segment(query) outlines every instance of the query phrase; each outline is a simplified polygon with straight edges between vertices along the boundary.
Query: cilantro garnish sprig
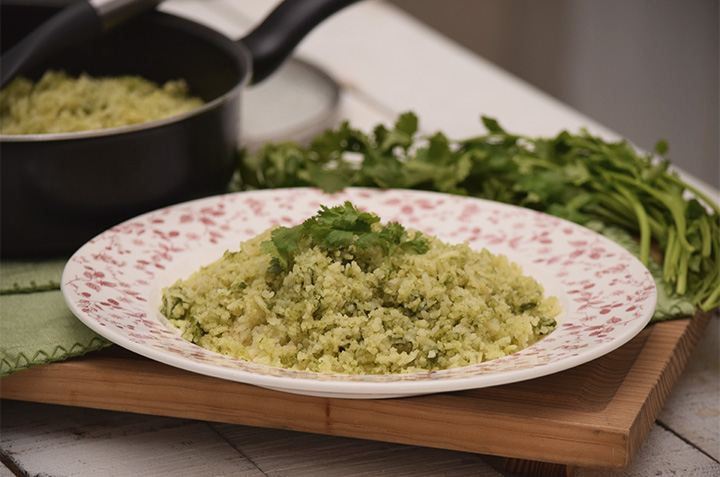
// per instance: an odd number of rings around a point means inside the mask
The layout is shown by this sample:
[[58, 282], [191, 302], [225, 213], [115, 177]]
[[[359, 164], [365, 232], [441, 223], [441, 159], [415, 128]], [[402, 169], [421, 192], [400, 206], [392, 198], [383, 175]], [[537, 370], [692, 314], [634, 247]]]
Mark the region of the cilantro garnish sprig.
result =
[[302, 224], [292, 227], [276, 227], [271, 233], [271, 240], [261, 243], [261, 251], [272, 256], [269, 273], [279, 273], [290, 269], [293, 253], [298, 250], [302, 241], [308, 239], [315, 245], [327, 250], [337, 250], [354, 245], [362, 250], [377, 244], [382, 250], [390, 263], [391, 258], [398, 250], [412, 255], [423, 254], [428, 250], [428, 240], [417, 231], [411, 239], [405, 228], [397, 222], [391, 222], [373, 231], [373, 225], [381, 220], [377, 215], [357, 209], [349, 200], [342, 205], [331, 207], [322, 205], [320, 210], [316, 215], [305, 220]]

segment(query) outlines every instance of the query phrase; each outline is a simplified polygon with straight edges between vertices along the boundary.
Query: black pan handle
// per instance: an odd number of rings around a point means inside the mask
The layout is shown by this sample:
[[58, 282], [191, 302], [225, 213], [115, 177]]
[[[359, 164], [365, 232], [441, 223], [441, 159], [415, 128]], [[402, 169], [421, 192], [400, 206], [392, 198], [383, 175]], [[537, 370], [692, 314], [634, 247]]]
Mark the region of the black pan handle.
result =
[[290, 55], [292, 51], [297, 45], [314, 27], [333, 14], [358, 0], [286, 0], [270, 13], [268, 17], [249, 34], [240, 41], [251, 53], [253, 60], [253, 72], [251, 80], [251, 84], [259, 83], [273, 73]]

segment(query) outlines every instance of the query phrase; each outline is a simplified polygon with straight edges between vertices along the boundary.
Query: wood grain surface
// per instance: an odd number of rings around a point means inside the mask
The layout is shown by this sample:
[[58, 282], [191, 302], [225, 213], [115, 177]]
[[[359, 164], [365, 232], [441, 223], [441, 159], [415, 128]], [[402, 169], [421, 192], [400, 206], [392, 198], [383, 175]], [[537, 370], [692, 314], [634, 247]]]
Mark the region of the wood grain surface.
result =
[[3, 378], [0, 384], [0, 398], [148, 414], [298, 431], [463, 451], [502, 457], [506, 468], [518, 472], [535, 472], [542, 466], [545, 475], [566, 475], [575, 466], [604, 467], [621, 470], [627, 467], [650, 429], [708, 320], [710, 314], [699, 314], [696, 318], [653, 324], [620, 349], [584, 365], [556, 374], [524, 382], [475, 390], [396, 399], [372, 400], [334, 399], [290, 394], [195, 374], [146, 359], [117, 347], [60, 363], [34, 368]]

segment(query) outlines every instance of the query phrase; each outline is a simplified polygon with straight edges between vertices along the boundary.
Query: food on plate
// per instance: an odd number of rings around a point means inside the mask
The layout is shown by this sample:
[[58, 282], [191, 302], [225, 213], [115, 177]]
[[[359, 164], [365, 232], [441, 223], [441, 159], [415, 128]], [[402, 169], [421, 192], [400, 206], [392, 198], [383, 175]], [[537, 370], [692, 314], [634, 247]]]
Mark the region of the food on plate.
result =
[[204, 103], [201, 99], [190, 95], [187, 83], [183, 80], [169, 81], [161, 85], [138, 76], [94, 77], [84, 74], [74, 78], [63, 71], [49, 70], [36, 83], [25, 77], [18, 77], [0, 92], [0, 134], [12, 135], [63, 133], [121, 127], [171, 117], [197, 108]]
[[359, 210], [348, 202], [331, 208], [323, 206], [317, 214], [296, 227], [275, 227], [241, 244], [239, 251], [226, 251], [220, 259], [163, 290], [161, 312], [181, 332], [182, 337], [214, 352], [265, 365], [306, 371], [357, 374], [388, 374], [440, 370], [470, 365], [506, 356], [536, 343], [555, 328], [561, 307], [556, 297], [546, 296], [541, 285], [504, 256], [471, 249], [467, 244], [448, 244], [393, 222], [382, 225], [377, 215]]

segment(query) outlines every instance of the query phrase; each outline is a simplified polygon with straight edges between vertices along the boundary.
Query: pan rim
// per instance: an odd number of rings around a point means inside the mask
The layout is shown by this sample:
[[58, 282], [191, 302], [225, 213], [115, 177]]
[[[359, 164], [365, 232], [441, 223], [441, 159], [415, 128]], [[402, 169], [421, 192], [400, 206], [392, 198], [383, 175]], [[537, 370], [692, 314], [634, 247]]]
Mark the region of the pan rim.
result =
[[173, 14], [157, 11], [150, 14], [164, 21], [170, 22], [172, 26], [183, 26], [192, 29], [192, 34], [200, 34], [204, 37], [210, 37], [223, 51], [236, 55], [239, 63], [243, 66], [244, 70], [236, 84], [224, 93], [192, 110], [165, 118], [130, 125], [82, 131], [55, 133], [29, 134], [0, 134], [0, 143], [33, 143], [76, 140], [128, 134], [143, 131], [181, 122], [203, 114], [208, 111], [213, 110], [236, 95], [249, 84], [252, 77], [252, 71], [253, 63], [251, 54], [242, 41], [235, 41], [221, 33], [197, 22]]

